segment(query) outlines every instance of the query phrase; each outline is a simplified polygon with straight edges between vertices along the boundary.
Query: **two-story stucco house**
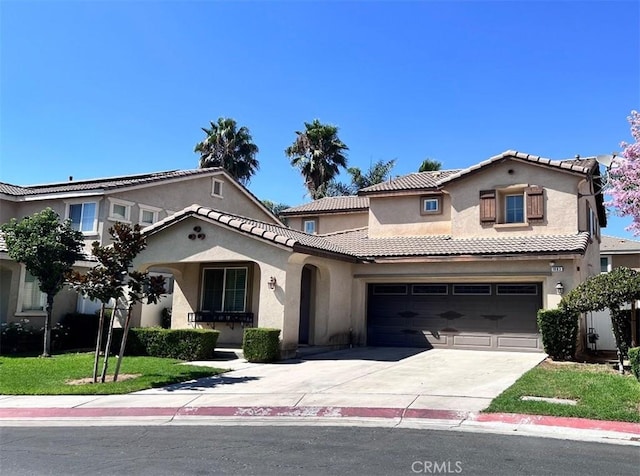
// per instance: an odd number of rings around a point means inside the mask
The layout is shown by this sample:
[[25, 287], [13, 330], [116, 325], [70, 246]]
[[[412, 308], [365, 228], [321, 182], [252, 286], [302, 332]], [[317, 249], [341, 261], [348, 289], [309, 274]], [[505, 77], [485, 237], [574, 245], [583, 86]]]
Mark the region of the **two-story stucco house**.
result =
[[[0, 182], [0, 223], [8, 222], [12, 218], [20, 219], [50, 206], [60, 217], [71, 219], [72, 227], [84, 234], [87, 261], [76, 263], [77, 268], [96, 266], [90, 254], [91, 244], [95, 241], [105, 244], [109, 242], [108, 229], [117, 221], [144, 227], [158, 222], [195, 202], [214, 208], [276, 224], [282, 224], [262, 203], [221, 168], [163, 172], [87, 180], [80, 180], [30, 186], [16, 186]], [[35, 280], [23, 266], [9, 259], [4, 241], [0, 235], [0, 322], [13, 322], [26, 318], [34, 325], [39, 325], [45, 314], [43, 309], [45, 302]], [[53, 323], [68, 312], [93, 312], [99, 305], [79, 297], [73, 290], [65, 289], [55, 297]], [[162, 307], [171, 307], [171, 296], [167, 296], [156, 306], [145, 307], [134, 320], [136, 325], [159, 325]], [[167, 273], [169, 288], [172, 289], [172, 279], [166, 269], [154, 268], [154, 272]]]
[[359, 196], [326, 198], [284, 211], [288, 226], [197, 203], [145, 228], [148, 246], [135, 263], [141, 269], [165, 269], [175, 276], [172, 327], [215, 326], [222, 331], [220, 342], [240, 342], [243, 324], [280, 328], [284, 355], [292, 355], [300, 345], [380, 345], [509, 350], [542, 350], [536, 323], [537, 309], [555, 307], [564, 293], [600, 270], [599, 253], [600, 227], [607, 223], [600, 190], [598, 165], [594, 159], [555, 161], [510, 150], [463, 170], [415, 173], [361, 190]]

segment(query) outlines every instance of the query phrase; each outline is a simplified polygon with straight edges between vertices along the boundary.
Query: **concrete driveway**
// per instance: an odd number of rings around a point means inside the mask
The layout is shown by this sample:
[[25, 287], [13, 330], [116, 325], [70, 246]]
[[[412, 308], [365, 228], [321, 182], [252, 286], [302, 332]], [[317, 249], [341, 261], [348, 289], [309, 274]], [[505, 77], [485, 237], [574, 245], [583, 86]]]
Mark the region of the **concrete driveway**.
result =
[[467, 350], [382, 348], [367, 347], [325, 353], [298, 360], [289, 360], [271, 364], [252, 364], [240, 359], [228, 361], [202, 362], [197, 364], [234, 369], [219, 376], [136, 393], [142, 397], [150, 394], [175, 396], [189, 394], [197, 398], [197, 405], [232, 406], [361, 407], [430, 409], [478, 411], [487, 407], [491, 400], [512, 384], [525, 372], [535, 366], [545, 358], [545, 354], [537, 353], [471, 351]]

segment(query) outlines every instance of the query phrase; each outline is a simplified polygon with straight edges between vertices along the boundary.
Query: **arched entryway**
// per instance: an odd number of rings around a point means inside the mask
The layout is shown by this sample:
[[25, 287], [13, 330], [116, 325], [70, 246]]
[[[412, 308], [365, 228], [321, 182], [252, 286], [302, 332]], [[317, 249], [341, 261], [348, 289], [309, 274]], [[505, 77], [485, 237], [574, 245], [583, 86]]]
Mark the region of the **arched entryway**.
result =
[[300, 314], [299, 312], [300, 319], [299, 326], [298, 341], [299, 345], [308, 345], [313, 343], [313, 330], [315, 293], [317, 268], [311, 265], [305, 265], [302, 270], [301, 277]]

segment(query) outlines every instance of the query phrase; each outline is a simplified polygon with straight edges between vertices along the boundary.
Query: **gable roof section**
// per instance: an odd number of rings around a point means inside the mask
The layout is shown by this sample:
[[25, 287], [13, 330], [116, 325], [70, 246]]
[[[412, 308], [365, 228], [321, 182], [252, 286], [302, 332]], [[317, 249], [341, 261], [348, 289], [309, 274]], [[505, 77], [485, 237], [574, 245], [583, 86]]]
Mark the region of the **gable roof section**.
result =
[[632, 240], [604, 235], [601, 237], [600, 252], [606, 254], [640, 254], [640, 241]]
[[282, 215], [286, 216], [303, 215], [307, 215], [311, 213], [343, 213], [367, 211], [369, 207], [369, 201], [368, 197], [356, 196], [340, 196], [336, 197], [327, 197], [312, 201], [312, 202], [298, 206], [289, 208], [283, 211]]
[[218, 167], [183, 170], [175, 170], [160, 172], [83, 180], [24, 186], [17, 186], [5, 183], [0, 183], [0, 192], [17, 198], [34, 197], [52, 195], [65, 194], [66, 195], [75, 193], [82, 194], [88, 192], [102, 193], [125, 189], [154, 185], [164, 182], [170, 182], [190, 179], [195, 177], [223, 175], [236, 186], [260, 208], [278, 223], [283, 224], [254, 194], [230, 175], [225, 169]]
[[586, 175], [592, 172], [598, 165], [597, 161], [593, 158], [566, 160], [553, 160], [513, 150], [509, 150], [479, 163], [450, 175], [439, 180], [437, 185], [441, 186], [484, 168], [494, 163], [509, 159], [514, 159], [535, 164], [539, 164], [553, 168]]
[[294, 251], [304, 252], [310, 254], [327, 255], [339, 259], [346, 259], [353, 262], [357, 258], [347, 250], [336, 244], [329, 241], [318, 235], [312, 235], [282, 226], [271, 224], [240, 216], [231, 214], [194, 204], [142, 230], [145, 236], [151, 235], [189, 217], [196, 217], [220, 224], [228, 228], [257, 239], [260, 239], [290, 248]]
[[460, 172], [459, 168], [452, 170], [448, 170], [421, 172], [412, 173], [362, 189], [359, 193], [361, 195], [371, 195], [381, 193], [427, 190], [436, 190], [440, 182], [445, 179]]
[[367, 238], [367, 227], [358, 230], [328, 235], [323, 235], [325, 239], [348, 250], [363, 259], [415, 257], [487, 256], [522, 255], [584, 253], [589, 243], [589, 234], [585, 232], [569, 235], [548, 235], [462, 239], [454, 239], [447, 235], [435, 236], [388, 237], [378, 238]]

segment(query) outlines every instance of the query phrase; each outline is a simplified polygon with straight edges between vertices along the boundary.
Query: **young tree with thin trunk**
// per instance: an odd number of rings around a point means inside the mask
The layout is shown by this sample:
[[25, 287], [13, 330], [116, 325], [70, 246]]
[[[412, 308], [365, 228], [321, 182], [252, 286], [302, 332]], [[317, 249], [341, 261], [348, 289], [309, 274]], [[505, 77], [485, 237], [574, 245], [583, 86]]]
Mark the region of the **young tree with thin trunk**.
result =
[[52, 311], [55, 297], [62, 289], [74, 263], [83, 258], [83, 237], [82, 233], [72, 229], [70, 220], [61, 221], [59, 215], [49, 207], [44, 210], [36, 213], [19, 221], [13, 218], [9, 222], [2, 225], [1, 229], [4, 234], [8, 255], [14, 260], [23, 264], [29, 273], [38, 280], [40, 291], [47, 295], [46, 311], [44, 330], [43, 357], [51, 357], [51, 329]]

